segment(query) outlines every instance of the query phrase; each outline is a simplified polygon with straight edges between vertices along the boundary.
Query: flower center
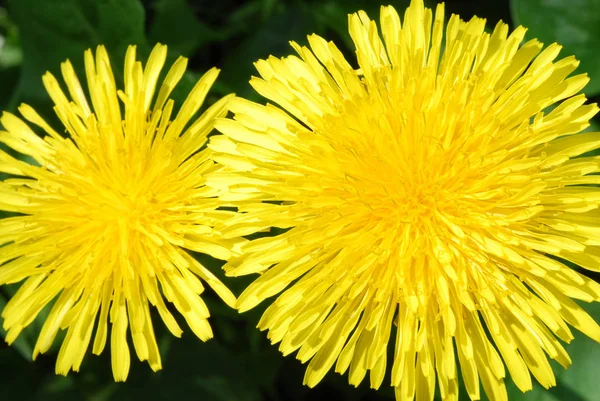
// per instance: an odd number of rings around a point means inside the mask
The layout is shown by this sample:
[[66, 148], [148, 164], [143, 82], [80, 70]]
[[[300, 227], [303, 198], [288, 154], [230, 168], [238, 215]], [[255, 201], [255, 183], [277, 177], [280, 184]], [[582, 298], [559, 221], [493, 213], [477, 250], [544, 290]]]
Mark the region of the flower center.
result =
[[413, 223], [423, 219], [427, 219], [431, 217], [439, 202], [439, 188], [433, 186], [429, 187], [420, 184], [417, 188], [412, 188], [412, 191], [407, 193], [405, 198], [400, 200], [400, 207], [397, 213], [402, 220], [404, 214], [405, 219]]
[[137, 220], [149, 212], [149, 198], [147, 195], [137, 194], [121, 194], [121, 202], [108, 206], [114, 210], [115, 217], [119, 218], [132, 219]]

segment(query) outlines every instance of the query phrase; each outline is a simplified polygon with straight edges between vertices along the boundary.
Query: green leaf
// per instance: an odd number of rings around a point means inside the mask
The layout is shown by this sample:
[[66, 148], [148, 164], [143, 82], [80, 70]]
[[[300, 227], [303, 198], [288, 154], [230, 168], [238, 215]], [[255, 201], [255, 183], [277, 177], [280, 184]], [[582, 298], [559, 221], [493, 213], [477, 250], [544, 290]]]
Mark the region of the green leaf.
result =
[[0, 7], [0, 81], [3, 85], [0, 85], [0, 110], [6, 110], [13, 111], [13, 102], [14, 95], [20, 75], [20, 69], [23, 56], [17, 28], [9, 17], [5, 8]]
[[269, 348], [264, 353], [254, 354], [247, 352], [235, 352], [229, 347], [219, 342], [218, 337], [206, 343], [200, 341], [188, 332], [184, 332], [183, 338], [174, 340], [167, 357], [163, 359], [164, 370], [154, 374], [146, 367], [141, 367], [136, 360], [126, 386], [118, 386], [112, 399], [184, 400], [189, 398], [191, 394], [196, 394], [202, 401], [260, 401], [262, 388], [271, 384], [264, 381], [273, 377], [271, 370], [277, 371], [281, 359], [276, 350]]
[[[4, 349], [0, 346], [0, 380], [0, 399], [5, 400], [35, 400], [35, 394], [38, 390], [37, 385], [40, 381], [35, 369], [35, 365], [26, 361], [12, 348], [6, 348]], [[47, 397], [43, 401], [50, 401]]]
[[[16, 26], [9, 16], [5, 7], [0, 6], [0, 66], [6, 67], [19, 64], [21, 60], [22, 55], [14, 53], [20, 53], [20, 46], [18, 38], [18, 31]], [[7, 52], [7, 47], [12, 47], [14, 48]]]
[[223, 69], [220, 80], [223, 87], [235, 89], [236, 95], [254, 100], [259, 98], [248, 83], [252, 75], [257, 75], [253, 63], [259, 59], [265, 59], [272, 55], [278, 57], [289, 55], [295, 53], [289, 43], [290, 39], [305, 44], [306, 36], [317, 31], [317, 23], [308, 7], [293, 6], [291, 5], [273, 14], [262, 24], [256, 27], [255, 31], [250, 31], [248, 36], [239, 42], [239, 46], [229, 49], [223, 65]]
[[9, 110], [10, 108], [11, 100], [15, 89], [18, 83], [20, 70], [18, 67], [11, 67], [9, 68], [0, 68], [0, 82], [3, 82], [0, 86], [0, 110]]
[[169, 54], [177, 53], [186, 57], [190, 56], [199, 48], [209, 43], [222, 38], [223, 34], [200, 21], [196, 18], [193, 11], [186, 0], [159, 0], [154, 6], [155, 15], [150, 29], [149, 36], [150, 41], [163, 43], [169, 45]]
[[556, 42], [563, 46], [562, 56], [575, 55], [581, 62], [577, 72], [587, 72], [592, 79], [584, 91], [590, 96], [600, 93], [600, 24], [600, 0], [511, 0], [512, 15], [515, 25], [522, 25], [529, 29], [527, 38], [537, 38], [546, 45]]
[[8, 10], [19, 30], [23, 52], [23, 68], [19, 88], [20, 99], [34, 104], [48, 102], [40, 77], [48, 70], [59, 76], [61, 62], [70, 59], [83, 82], [83, 54], [85, 50], [104, 43], [112, 59], [113, 67], [117, 81], [122, 79], [123, 62], [127, 46], [131, 44], [139, 45], [140, 53], [148, 52], [144, 30], [145, 12], [138, 0], [8, 0]]

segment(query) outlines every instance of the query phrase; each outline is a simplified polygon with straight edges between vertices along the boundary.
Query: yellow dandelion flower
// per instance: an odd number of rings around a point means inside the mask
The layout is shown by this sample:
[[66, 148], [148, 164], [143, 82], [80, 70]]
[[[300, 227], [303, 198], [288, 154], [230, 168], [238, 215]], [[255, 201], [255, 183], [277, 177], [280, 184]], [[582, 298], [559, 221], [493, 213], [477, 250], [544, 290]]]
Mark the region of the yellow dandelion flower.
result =
[[[491, 401], [507, 400], [504, 378], [509, 374], [522, 391], [532, 388], [531, 373], [545, 388], [556, 384], [548, 356], [567, 368], [571, 361], [558, 339], [568, 342], [572, 337], [569, 325], [600, 341], [600, 327], [572, 300], [599, 301], [600, 285], [566, 265], [570, 262], [600, 272], [600, 188], [588, 184], [600, 184], [600, 157], [581, 155], [600, 146], [600, 132], [578, 134], [599, 109], [578, 92], [589, 82], [585, 74], [566, 78], [579, 64], [572, 56], [555, 61], [561, 46], [531, 40], [521, 45], [526, 30], [520, 26], [510, 34], [507, 24], [499, 23], [491, 34], [484, 32], [485, 20], [476, 17], [467, 22], [452, 14], [445, 28], [444, 5], [438, 5], [434, 13], [419, 0], [414, 0], [402, 20], [392, 6], [381, 8], [381, 38], [376, 24], [363, 11], [349, 16], [349, 32], [356, 46], [359, 69], [353, 68], [334, 44], [314, 35], [307, 37], [311, 49], [291, 43], [300, 57], [270, 58], [255, 63], [261, 77], [250, 80], [256, 91], [280, 107], [236, 99], [231, 104], [235, 119], [220, 119], [215, 126], [223, 135], [212, 137], [209, 146], [224, 169], [207, 175], [207, 185], [222, 191], [221, 200], [239, 208], [240, 214], [228, 221], [220, 233], [230, 239], [276, 227], [288, 230], [275, 236], [256, 239], [241, 246], [241, 253], [224, 265], [228, 275], [262, 274], [237, 299], [242, 312], [279, 293], [258, 324], [285, 355], [297, 351], [297, 359], [308, 364], [304, 383], [314, 387], [330, 369], [349, 374], [350, 383], [357, 386], [370, 370], [370, 386], [379, 388], [389, 364], [397, 400], [433, 400], [437, 381], [442, 400], [458, 400], [458, 362], [470, 399], [480, 398], [480, 382]], [[393, 361], [388, 361], [388, 344], [393, 340], [392, 327], [396, 325]]]
[[[97, 322], [92, 349], [95, 354], [102, 353], [107, 340], [108, 320], [112, 325], [110, 331], [112, 365], [115, 381], [125, 381], [130, 367], [130, 355], [127, 337], [129, 325], [135, 351], [141, 361], [147, 360], [153, 370], [161, 369], [161, 360], [151, 320], [150, 304], [154, 306], [170, 332], [178, 337], [183, 333], [164, 300], [171, 302], [197, 336], [204, 341], [212, 337], [207, 306], [198, 295], [204, 291], [203, 280], [228, 304], [235, 305], [235, 297], [216, 277], [185, 250], [203, 252], [226, 260], [237, 240], [224, 239], [212, 227], [229, 212], [219, 211], [213, 190], [204, 185], [204, 175], [216, 169], [203, 147], [216, 119], [225, 115], [228, 97], [219, 100], [196, 120], [196, 114], [218, 74], [218, 69], [211, 69], [200, 79], [176, 114], [170, 94], [185, 72], [187, 61], [183, 56], [175, 62], [156, 94], [159, 76], [167, 55], [166, 45], [156, 45], [144, 69], [136, 57], [136, 47], [127, 50], [124, 72], [125, 91], [117, 90], [106, 49], [100, 45], [94, 55], [88, 50], [85, 54], [85, 66], [91, 106], [69, 60], [62, 64], [61, 68], [70, 100], [50, 72], [44, 75], [43, 82], [55, 105], [55, 111], [69, 134], [66, 139], [53, 129], [28, 105], [19, 107], [23, 119], [6, 112], [1, 118], [0, 142], [36, 161], [36, 165], [26, 163], [0, 151], [0, 171], [9, 175], [0, 185], [0, 209], [17, 214], [0, 221], [0, 284], [24, 282], [2, 312], [8, 344], [48, 305], [52, 305], [33, 351], [33, 357], [48, 350], [60, 329], [67, 330], [57, 359], [56, 372], [66, 375], [71, 369], [78, 372]], [[41, 139], [24, 120], [48, 134]]]

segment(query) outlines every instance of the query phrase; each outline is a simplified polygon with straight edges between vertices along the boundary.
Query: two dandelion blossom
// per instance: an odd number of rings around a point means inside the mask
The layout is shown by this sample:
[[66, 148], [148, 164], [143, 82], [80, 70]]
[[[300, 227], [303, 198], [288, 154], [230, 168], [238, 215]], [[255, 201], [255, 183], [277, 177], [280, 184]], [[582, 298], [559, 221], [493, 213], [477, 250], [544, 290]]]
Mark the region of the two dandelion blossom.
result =
[[[0, 142], [35, 161], [31, 164], [0, 150], [0, 172], [9, 177], [0, 182], [0, 209], [15, 215], [0, 221], [0, 285], [24, 281], [2, 313], [9, 343], [48, 305], [49, 311], [33, 353], [47, 352], [61, 328], [67, 331], [55, 367], [60, 374], [79, 369], [88, 347], [98, 355], [106, 346], [109, 328], [114, 379], [125, 380], [131, 363], [127, 335], [130, 331], [136, 355], [156, 370], [162, 366], [150, 315], [154, 307], [169, 330], [178, 337], [182, 331], [166, 303], [171, 302], [200, 340], [210, 339], [209, 311], [199, 295], [208, 284], [228, 304], [244, 312], [275, 296], [258, 324], [285, 355], [293, 353], [308, 365], [304, 383], [314, 387], [330, 370], [348, 374], [350, 383], [358, 386], [368, 374], [372, 388], [380, 387], [388, 370], [398, 401], [433, 400], [437, 387], [444, 401], [458, 401], [459, 380], [463, 380], [470, 399], [480, 399], [480, 384], [491, 401], [505, 401], [508, 375], [523, 392], [532, 388], [532, 376], [545, 387], [556, 385], [549, 358], [568, 368], [571, 361], [562, 344], [572, 339], [572, 327], [600, 341], [600, 327], [575, 301], [600, 301], [600, 286], [570, 265], [600, 272], [600, 177], [600, 158], [586, 153], [600, 147], [600, 132], [580, 133], [599, 109], [579, 93], [589, 80], [585, 75], [570, 76], [579, 64], [573, 57], [559, 58], [560, 46], [524, 40], [525, 30], [500, 23], [488, 34], [483, 19], [462, 20], [453, 14], [446, 25], [443, 4], [433, 12], [419, 0], [413, 0], [402, 20], [393, 7], [382, 7], [379, 27], [363, 11], [349, 17], [349, 30], [356, 47], [359, 68], [353, 67], [334, 44], [312, 34], [307, 48], [292, 43], [298, 55], [257, 61], [260, 77], [250, 80], [256, 91], [275, 104], [264, 105], [226, 96], [195, 118], [218, 71], [214, 69], [203, 75], [177, 113], [169, 96], [185, 71], [185, 59], [178, 59], [158, 87], [167, 48], [157, 45], [143, 69], [132, 46], [126, 55], [124, 90], [118, 92], [105, 48], [84, 54], [89, 100], [68, 61], [61, 66], [67, 92], [50, 73], [43, 80], [68, 135], [57, 134], [30, 106], [20, 107], [22, 119], [5, 112], [1, 118]], [[187, 251], [202, 252], [227, 261], [224, 271], [233, 276], [261, 274], [238, 299]], [[245, 239], [273, 227], [284, 229], [279, 235]], [[213, 127], [221, 131], [203, 148]]]

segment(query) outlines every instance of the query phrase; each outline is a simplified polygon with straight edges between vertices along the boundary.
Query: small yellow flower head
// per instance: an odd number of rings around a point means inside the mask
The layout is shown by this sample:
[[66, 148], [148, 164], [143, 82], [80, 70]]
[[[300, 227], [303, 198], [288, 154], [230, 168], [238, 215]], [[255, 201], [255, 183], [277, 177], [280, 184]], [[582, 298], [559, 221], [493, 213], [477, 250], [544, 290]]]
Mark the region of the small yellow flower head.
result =
[[140, 360], [147, 360], [154, 371], [162, 368], [150, 314], [150, 304], [154, 306], [172, 334], [179, 337], [182, 331], [165, 303], [164, 297], [181, 313], [194, 333], [204, 341], [212, 336], [207, 307], [198, 295], [204, 290], [200, 277], [230, 305], [235, 305], [235, 297], [215, 276], [183, 249], [202, 252], [227, 260], [234, 240], [222, 239], [212, 226], [229, 213], [219, 210], [212, 190], [204, 185], [204, 175], [217, 168], [202, 148], [217, 118], [226, 115], [227, 98], [221, 99], [194, 121], [195, 116], [218, 73], [216, 69], [209, 70], [199, 81], [174, 117], [171, 92], [184, 73], [187, 61], [181, 57], [173, 64], [156, 96], [155, 91], [167, 52], [166, 46], [156, 45], [145, 68], [136, 59], [135, 46], [128, 49], [124, 71], [125, 91], [117, 90], [105, 47], [98, 47], [95, 58], [90, 50], [84, 54], [91, 107], [69, 61], [62, 64], [62, 72], [71, 100], [66, 96], [53, 76], [48, 73], [42, 79], [68, 135], [66, 139], [55, 131], [28, 105], [19, 107], [23, 118], [47, 133], [42, 140], [22, 119], [5, 112], [0, 121], [6, 131], [0, 131], [0, 141], [17, 151], [34, 159], [37, 165], [29, 164], [0, 151], [0, 171], [11, 176], [0, 183], [0, 209], [19, 215], [0, 220], [0, 285], [25, 280], [2, 314], [9, 344], [47, 305], [52, 304], [34, 349], [33, 357], [48, 350], [60, 329], [67, 330], [57, 361], [56, 372], [65, 375], [72, 369], [78, 372], [97, 322], [92, 352], [99, 355], [105, 347], [109, 322], [114, 380], [125, 381], [130, 367], [130, 355], [127, 336], [129, 326], [136, 353]]
[[[545, 388], [556, 384], [548, 356], [567, 368], [571, 362], [560, 341], [573, 339], [569, 325], [600, 341], [600, 327], [572, 300], [599, 301], [600, 285], [566, 265], [570, 262], [600, 272], [600, 188], [587, 184], [600, 184], [600, 157], [581, 155], [600, 146], [600, 132], [578, 134], [599, 109], [577, 93], [589, 82], [585, 74], [566, 78], [579, 64], [572, 56], [556, 61], [561, 46], [554, 44], [544, 48], [536, 39], [521, 45], [526, 30], [520, 26], [509, 35], [507, 24], [499, 23], [491, 34], [485, 32], [485, 19], [474, 18], [466, 23], [453, 14], [444, 28], [444, 6], [438, 5], [434, 15], [420, 0], [414, 0], [402, 20], [392, 6], [381, 8], [381, 37], [376, 24], [363, 11], [349, 17], [349, 30], [356, 47], [359, 69], [353, 68], [334, 44], [314, 35], [308, 37], [310, 49], [291, 43], [299, 55], [257, 61], [260, 77], [250, 81], [256, 90], [281, 108], [237, 99], [231, 103], [234, 119], [220, 119], [216, 128], [225, 135], [212, 137], [209, 146], [225, 169], [208, 175], [206, 184], [222, 191], [220, 198], [242, 212], [219, 231], [229, 239], [276, 227], [289, 229], [280, 235], [256, 239], [241, 246], [242, 256], [232, 258], [224, 267], [229, 275], [262, 274], [239, 296], [238, 307], [243, 312], [278, 294], [258, 324], [285, 355], [296, 351], [301, 362], [309, 362], [304, 383], [313, 387], [333, 368], [341, 374], [349, 370], [349, 383], [359, 385], [369, 370], [371, 386], [378, 389], [389, 366], [397, 400], [433, 400], [437, 381], [442, 400], [458, 400], [458, 362], [470, 399], [480, 398], [480, 382], [491, 401], [507, 400], [504, 379], [509, 375], [523, 392], [532, 388], [531, 373]], [[393, 359], [388, 361], [388, 347], [395, 337]]]

